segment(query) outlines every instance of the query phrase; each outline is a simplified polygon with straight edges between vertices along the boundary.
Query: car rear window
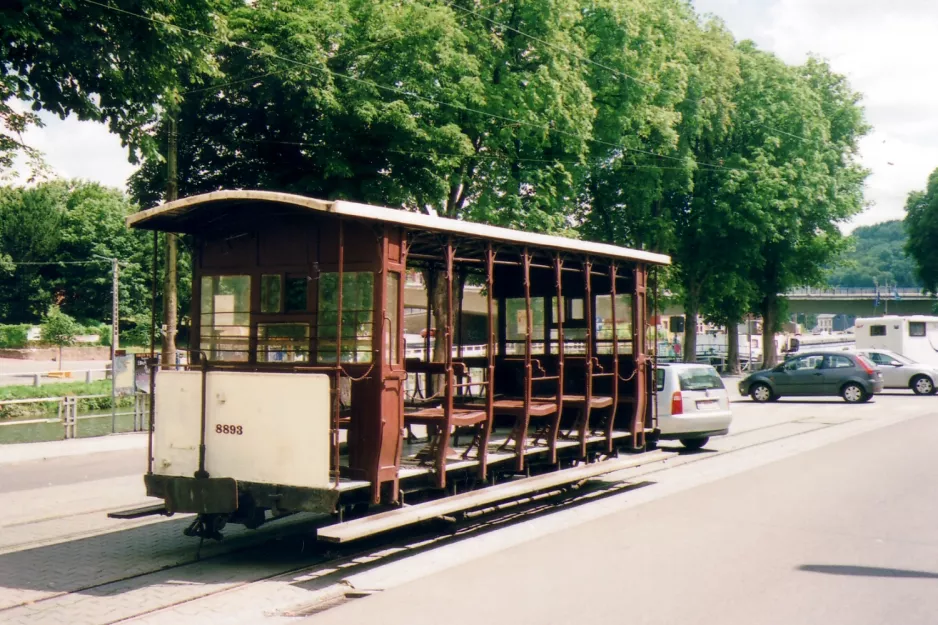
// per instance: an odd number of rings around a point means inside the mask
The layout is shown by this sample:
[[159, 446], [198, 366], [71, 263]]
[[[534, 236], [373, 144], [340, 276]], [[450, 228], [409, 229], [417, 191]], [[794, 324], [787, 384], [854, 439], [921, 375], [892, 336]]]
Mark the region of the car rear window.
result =
[[716, 389], [725, 389], [723, 382], [713, 367], [697, 367], [679, 370], [678, 375], [681, 391], [690, 391]]

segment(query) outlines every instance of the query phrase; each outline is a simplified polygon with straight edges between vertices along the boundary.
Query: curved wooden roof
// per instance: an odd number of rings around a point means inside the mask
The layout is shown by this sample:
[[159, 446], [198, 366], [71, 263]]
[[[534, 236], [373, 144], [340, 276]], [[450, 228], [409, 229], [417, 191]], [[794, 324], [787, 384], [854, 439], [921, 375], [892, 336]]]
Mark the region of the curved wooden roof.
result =
[[187, 229], [181, 226], [202, 209], [227, 204], [243, 204], [247, 202], [269, 202], [305, 210], [318, 211], [358, 219], [391, 223], [411, 229], [452, 234], [459, 237], [492, 240], [508, 243], [664, 265], [670, 264], [670, 257], [662, 254], [558, 236], [548, 235], [428, 215], [402, 210], [344, 201], [325, 201], [287, 193], [250, 190], [224, 190], [184, 198], [133, 214], [126, 219], [129, 227], [184, 233]]

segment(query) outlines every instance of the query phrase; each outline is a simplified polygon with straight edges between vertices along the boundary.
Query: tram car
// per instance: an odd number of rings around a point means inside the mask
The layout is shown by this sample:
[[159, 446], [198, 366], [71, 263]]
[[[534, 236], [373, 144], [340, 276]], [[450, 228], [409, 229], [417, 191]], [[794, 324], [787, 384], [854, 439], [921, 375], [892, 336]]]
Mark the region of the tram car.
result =
[[[671, 261], [666, 255], [343, 201], [323, 201], [284, 193], [240, 190], [212, 192], [167, 203], [128, 217], [129, 227], [185, 235], [193, 253], [192, 336], [186, 370], [165, 368], [153, 374], [146, 492], [164, 501], [163, 513], [197, 513], [189, 534], [214, 536], [227, 521], [255, 527], [269, 519], [300, 511], [335, 514], [376, 504], [399, 505], [413, 492], [452, 498], [458, 483], [476, 490], [505, 476], [568, 472], [624, 452], [640, 452], [654, 430], [652, 356], [646, 346], [646, 300], [650, 273]], [[405, 322], [416, 315], [422, 328], [423, 350], [405, 349]], [[472, 321], [479, 330], [472, 341], [463, 294], [471, 288], [478, 300]], [[407, 276], [419, 272], [425, 295], [415, 298], [406, 288]]]

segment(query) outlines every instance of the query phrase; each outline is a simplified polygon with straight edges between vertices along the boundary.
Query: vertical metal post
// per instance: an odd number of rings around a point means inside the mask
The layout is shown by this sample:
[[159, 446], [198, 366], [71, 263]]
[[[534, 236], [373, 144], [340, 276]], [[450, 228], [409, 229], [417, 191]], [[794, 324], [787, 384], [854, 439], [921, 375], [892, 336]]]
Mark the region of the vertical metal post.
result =
[[338, 251], [337, 292], [336, 364], [335, 381], [335, 393], [333, 405], [333, 462], [335, 469], [335, 487], [339, 488], [340, 478], [340, 424], [341, 402], [341, 358], [343, 321], [342, 317], [343, 311], [344, 248], [344, 221], [340, 220], [338, 225], [339, 231]]
[[151, 301], [150, 353], [149, 362], [149, 387], [150, 391], [148, 437], [148, 474], [152, 474], [153, 456], [153, 440], [155, 416], [155, 379], [157, 363], [155, 352], [156, 310], [157, 290], [158, 256], [158, 232], [154, 230], [153, 235], [152, 264]]
[[119, 342], [119, 266], [117, 258], [112, 259], [112, 311], [111, 364], [111, 415], [112, 419], [111, 428], [112, 433], [116, 433], [116, 354]]

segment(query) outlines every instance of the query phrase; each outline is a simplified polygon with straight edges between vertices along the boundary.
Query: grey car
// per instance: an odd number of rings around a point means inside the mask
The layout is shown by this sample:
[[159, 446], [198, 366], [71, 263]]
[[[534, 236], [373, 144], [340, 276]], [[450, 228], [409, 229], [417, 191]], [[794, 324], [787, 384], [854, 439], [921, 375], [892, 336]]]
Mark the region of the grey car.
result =
[[739, 383], [740, 395], [750, 395], [756, 402], [771, 402], [785, 396], [839, 396], [849, 403], [867, 402], [874, 394], [883, 391], [884, 384], [882, 375], [875, 365], [859, 354], [851, 353], [809, 352], [793, 357], [774, 368], [753, 373]]

